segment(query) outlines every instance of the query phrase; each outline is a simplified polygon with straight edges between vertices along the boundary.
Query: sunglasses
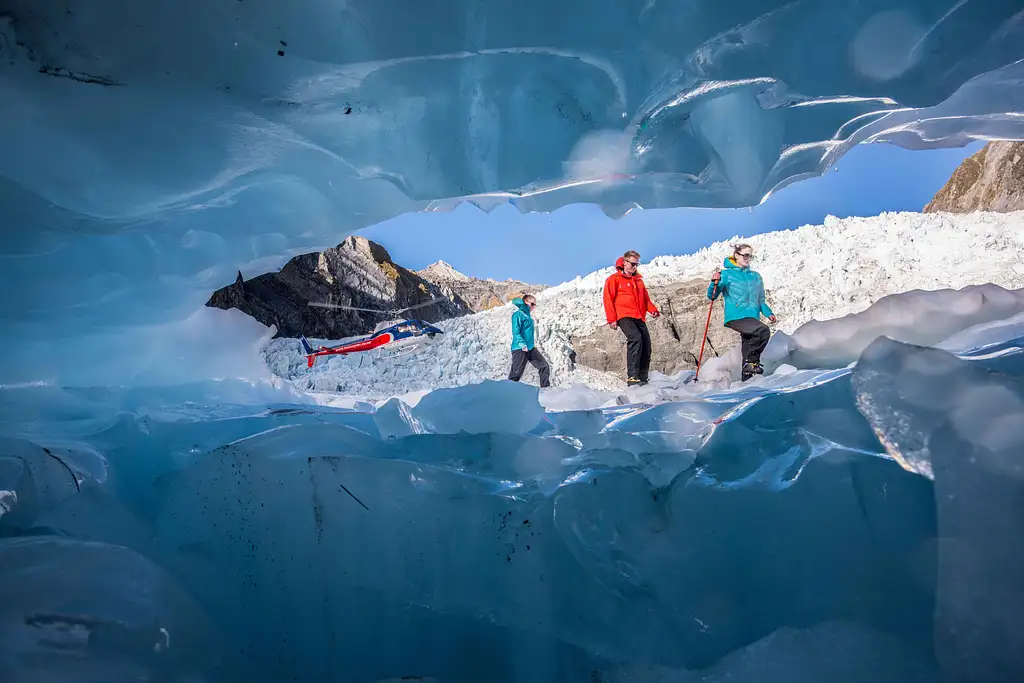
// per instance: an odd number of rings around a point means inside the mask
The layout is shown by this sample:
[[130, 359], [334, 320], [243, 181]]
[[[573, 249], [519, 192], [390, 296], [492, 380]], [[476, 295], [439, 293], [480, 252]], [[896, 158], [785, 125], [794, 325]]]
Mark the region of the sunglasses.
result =
[[639, 261], [635, 261], [625, 260], [624, 263], [633, 265], [635, 267], [639, 265]]
[[751, 253], [738, 253], [737, 256], [743, 257], [750, 260], [754, 259], [754, 255]]

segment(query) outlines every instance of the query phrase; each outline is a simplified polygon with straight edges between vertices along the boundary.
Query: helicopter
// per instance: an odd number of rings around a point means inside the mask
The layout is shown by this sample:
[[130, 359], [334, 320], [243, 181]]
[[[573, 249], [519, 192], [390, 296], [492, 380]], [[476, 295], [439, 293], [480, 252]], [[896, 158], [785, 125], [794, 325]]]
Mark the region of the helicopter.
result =
[[[415, 351], [425, 344], [436, 342], [444, 333], [440, 328], [419, 319], [404, 319], [382, 328], [377, 329], [370, 335], [346, 341], [334, 346], [314, 346], [301, 334], [300, 340], [307, 359], [307, 367], [312, 368], [317, 357], [332, 355], [341, 355], [377, 351], [377, 358], [394, 358], [406, 355]], [[389, 311], [362, 308], [317, 302], [309, 302], [310, 306], [372, 312], [372, 313], [395, 314], [435, 304], [443, 299], [437, 298], [430, 301], [406, 308]], [[382, 355], [385, 350], [390, 353], [386, 356]]]

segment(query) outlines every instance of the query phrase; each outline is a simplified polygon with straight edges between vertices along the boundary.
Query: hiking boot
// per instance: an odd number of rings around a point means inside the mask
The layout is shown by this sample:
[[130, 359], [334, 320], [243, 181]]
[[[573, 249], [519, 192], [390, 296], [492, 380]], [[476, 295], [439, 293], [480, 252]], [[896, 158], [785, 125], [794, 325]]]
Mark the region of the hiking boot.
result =
[[742, 368], [741, 381], [745, 382], [752, 378], [756, 374], [763, 374], [763, 369], [759, 364], [749, 363], [744, 363]]
[[640, 386], [643, 384], [640, 379], [633, 377], [627, 378], [627, 387]]

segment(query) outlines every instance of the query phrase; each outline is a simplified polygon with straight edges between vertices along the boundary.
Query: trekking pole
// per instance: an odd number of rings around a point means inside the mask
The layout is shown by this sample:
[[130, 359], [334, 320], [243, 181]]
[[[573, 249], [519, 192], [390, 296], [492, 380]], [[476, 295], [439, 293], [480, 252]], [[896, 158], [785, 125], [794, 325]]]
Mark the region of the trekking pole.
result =
[[710, 319], [714, 302], [714, 298], [717, 292], [717, 286], [718, 282], [716, 282], [713, 288], [712, 297], [709, 307], [704, 335], [702, 340], [702, 344], [695, 374], [694, 382], [698, 381], [700, 367], [702, 362], [702, 358], [705, 344], [707, 340], [708, 330], [709, 332]]

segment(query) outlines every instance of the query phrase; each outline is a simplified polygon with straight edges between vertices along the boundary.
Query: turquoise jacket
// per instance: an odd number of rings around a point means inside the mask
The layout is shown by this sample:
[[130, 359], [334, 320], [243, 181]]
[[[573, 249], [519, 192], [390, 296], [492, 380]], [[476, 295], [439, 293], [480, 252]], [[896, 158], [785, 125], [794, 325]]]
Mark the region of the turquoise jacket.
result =
[[722, 294], [725, 302], [725, 314], [724, 323], [739, 319], [748, 318], [760, 320], [760, 316], [770, 317], [774, 314], [765, 301], [765, 291], [762, 278], [757, 272], [738, 265], [731, 256], [724, 260], [719, 283], [716, 292], [713, 280], [708, 286], [707, 295], [712, 301]]
[[512, 302], [516, 308], [511, 318], [512, 328], [512, 339], [511, 350], [521, 349], [526, 350], [533, 350], [535, 342], [535, 325], [528, 305], [524, 302], [522, 298], [515, 298]]

